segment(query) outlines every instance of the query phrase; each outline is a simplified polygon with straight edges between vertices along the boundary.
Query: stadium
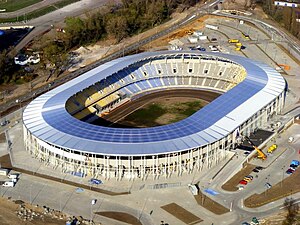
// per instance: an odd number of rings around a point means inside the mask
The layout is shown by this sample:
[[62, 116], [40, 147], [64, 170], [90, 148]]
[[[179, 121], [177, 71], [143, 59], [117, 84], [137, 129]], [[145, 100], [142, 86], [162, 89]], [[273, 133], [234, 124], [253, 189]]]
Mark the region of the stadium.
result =
[[[157, 178], [161, 176], [168, 178], [197, 170], [201, 171], [204, 167], [209, 168], [226, 159], [228, 153], [235, 145], [240, 135], [248, 135], [256, 129], [266, 123], [272, 115], [280, 113], [284, 105], [286, 83], [282, 76], [272, 68], [262, 63], [235, 55], [190, 51], [164, 51], [160, 52], [148, 52], [124, 57], [106, 63], [34, 99], [26, 108], [23, 114], [24, 142], [27, 151], [46, 164], [61, 169], [66, 173], [74, 173], [96, 177], [114, 178], [118, 180], [135, 178], [146, 179], [150, 177]], [[203, 90], [222, 94], [204, 107], [189, 117], [178, 122], [156, 127], [142, 128], [118, 128], [91, 124], [97, 119], [109, 114], [112, 110], [150, 93], [171, 89], [176, 90]]]

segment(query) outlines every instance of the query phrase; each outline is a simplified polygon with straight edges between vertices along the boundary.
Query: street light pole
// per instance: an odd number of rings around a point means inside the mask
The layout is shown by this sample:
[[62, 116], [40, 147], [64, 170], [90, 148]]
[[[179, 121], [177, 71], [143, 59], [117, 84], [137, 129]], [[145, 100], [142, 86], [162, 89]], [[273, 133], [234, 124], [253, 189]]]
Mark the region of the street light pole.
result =
[[284, 176], [284, 170], [285, 166], [284, 166], [280, 169], [282, 169], [282, 173], [281, 186], [282, 188]]
[[92, 212], [93, 207], [92, 209], [93, 205], [95, 205], [97, 201], [97, 199], [92, 199], [90, 206], [91, 206], [90, 209], [90, 224], [92, 224], [93, 210]]

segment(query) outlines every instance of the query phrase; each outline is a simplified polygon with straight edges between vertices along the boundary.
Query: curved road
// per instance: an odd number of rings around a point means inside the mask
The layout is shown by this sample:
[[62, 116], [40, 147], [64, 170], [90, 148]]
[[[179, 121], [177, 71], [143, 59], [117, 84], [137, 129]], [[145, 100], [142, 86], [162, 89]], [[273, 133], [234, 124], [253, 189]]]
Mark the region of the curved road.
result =
[[[182, 20], [173, 25], [167, 29], [159, 32], [151, 36], [141, 40], [118, 51], [94, 63], [67, 75], [54, 81], [51, 86], [46, 85], [34, 91], [33, 93], [29, 93], [18, 98], [9, 101], [4, 105], [0, 105], [0, 113], [5, 111], [12, 107], [37, 96], [41, 94], [70, 80], [98, 66], [114, 59], [130, 53], [134, 51], [140, 47], [177, 29], [206, 14], [207, 12], [202, 13], [198, 13], [200, 10], [209, 11], [211, 7], [213, 7], [222, 0], [216, 0], [214, 1], [207, 1], [207, 4], [202, 6]], [[20, 42], [15, 48], [17, 51], [24, 47], [25, 45], [35, 37], [41, 34], [50, 28], [52, 24], [63, 20], [67, 16], [77, 16], [85, 12], [89, 7], [94, 9], [104, 5], [109, 0], [101, 0], [97, 1], [81, 1], [65, 7], [61, 9], [55, 11], [33, 20], [26, 25], [32, 25], [36, 28]]]

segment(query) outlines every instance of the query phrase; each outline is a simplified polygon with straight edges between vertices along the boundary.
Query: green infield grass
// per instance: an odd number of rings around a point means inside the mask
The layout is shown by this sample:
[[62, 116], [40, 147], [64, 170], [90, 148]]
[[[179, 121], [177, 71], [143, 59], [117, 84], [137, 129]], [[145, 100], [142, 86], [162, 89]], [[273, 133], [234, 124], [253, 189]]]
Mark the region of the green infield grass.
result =
[[37, 3], [42, 1], [44, 0], [0, 0], [0, 9], [6, 9], [6, 12], [11, 12], [16, 11], [20, 9], [24, 8]]
[[164, 125], [177, 122], [182, 120], [190, 116], [207, 104], [205, 101], [192, 99], [190, 98], [186, 100], [182, 100], [179, 102], [174, 101], [175, 98], [171, 98], [171, 101], [163, 101], [159, 100], [147, 104], [128, 115], [120, 121], [118, 121], [118, 125], [119, 124], [132, 127], [151, 127]]

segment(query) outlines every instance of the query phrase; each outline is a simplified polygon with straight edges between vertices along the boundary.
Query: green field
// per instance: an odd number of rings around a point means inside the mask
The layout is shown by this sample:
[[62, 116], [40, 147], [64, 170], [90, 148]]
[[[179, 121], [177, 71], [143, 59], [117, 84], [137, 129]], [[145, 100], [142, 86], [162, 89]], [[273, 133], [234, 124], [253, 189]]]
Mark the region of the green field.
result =
[[70, 4], [80, 1], [81, 0], [63, 0], [51, 5], [47, 6], [36, 10], [29, 13], [25, 15], [21, 15], [17, 18], [18, 17], [8, 18], [0, 18], [0, 23], [4, 23], [17, 22], [21, 21], [34, 19], [56, 10], [59, 8], [61, 8]]
[[156, 102], [150, 103], [139, 109], [130, 114], [117, 123], [119, 124], [132, 127], [151, 127], [164, 125], [180, 121], [190, 116], [196, 112], [204, 106], [206, 102], [199, 100], [187, 100], [189, 101], [179, 102]]
[[11, 12], [16, 11], [18, 10], [34, 4], [40, 2], [44, 0], [0, 0], [0, 9], [6, 9], [6, 12]]

